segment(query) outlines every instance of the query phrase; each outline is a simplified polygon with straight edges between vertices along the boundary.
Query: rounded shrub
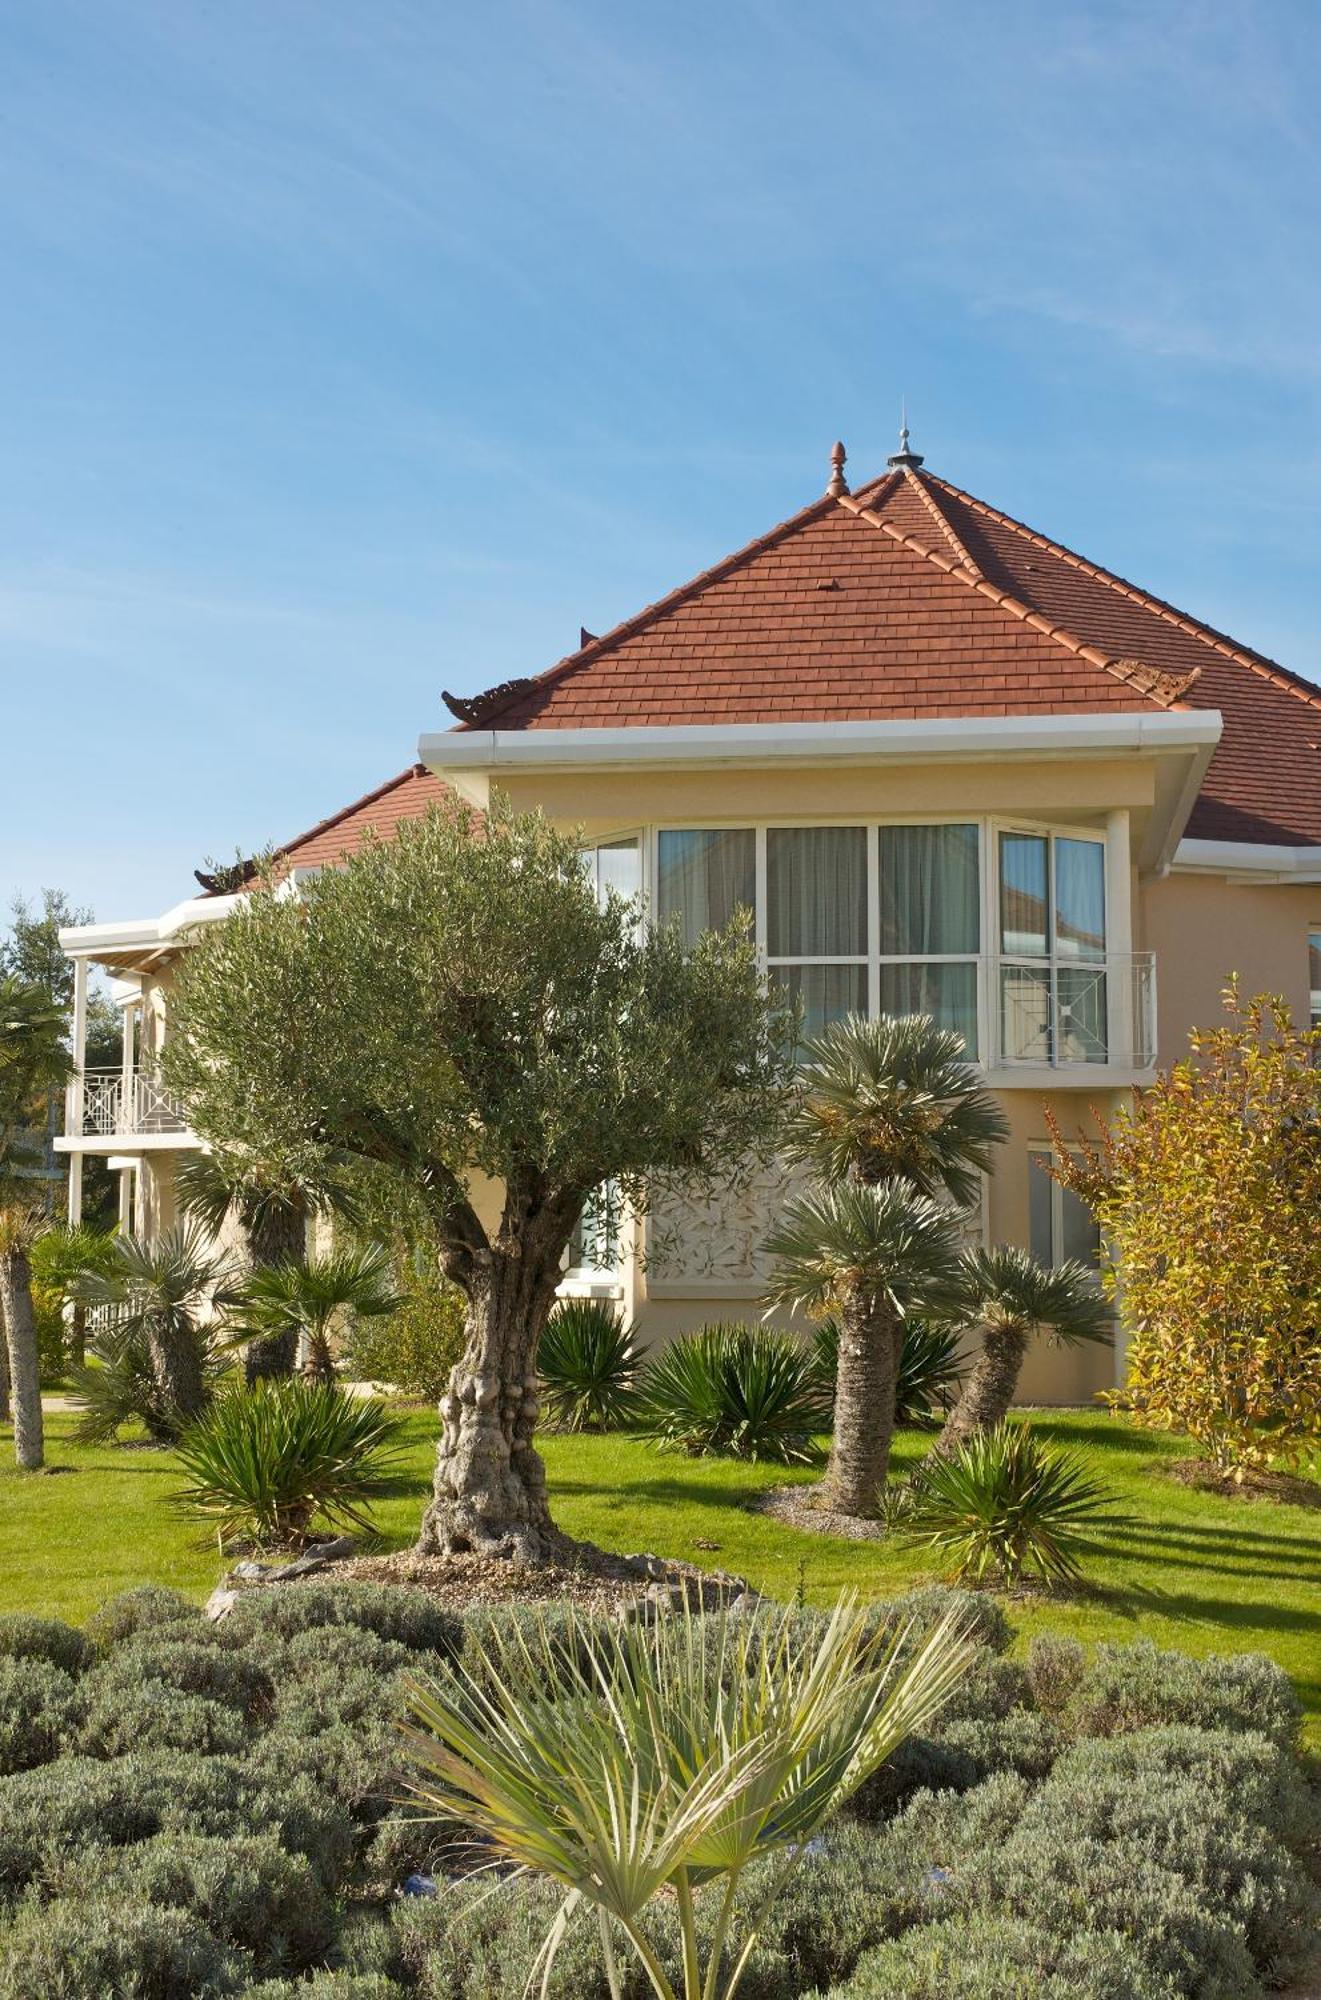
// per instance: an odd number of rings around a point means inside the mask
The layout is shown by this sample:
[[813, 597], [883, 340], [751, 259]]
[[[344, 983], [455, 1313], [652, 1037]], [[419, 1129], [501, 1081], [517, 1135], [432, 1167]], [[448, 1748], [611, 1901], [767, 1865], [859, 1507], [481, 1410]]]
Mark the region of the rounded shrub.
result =
[[56, 1894], [151, 1903], [187, 1911], [219, 1938], [248, 1952], [257, 1973], [273, 1975], [301, 1971], [323, 1959], [335, 1942], [335, 1911], [305, 1858], [287, 1853], [268, 1835], [225, 1838], [166, 1833], [135, 1845], [69, 1859], [48, 1882]]
[[1012, 1629], [1002, 1606], [987, 1593], [943, 1585], [925, 1585], [879, 1603], [871, 1609], [878, 1631], [892, 1634], [910, 1626], [909, 1644], [922, 1645], [936, 1627], [948, 1617], [955, 1616], [962, 1630], [974, 1641], [996, 1653], [1006, 1653], [1012, 1641]]
[[451, 1659], [460, 1653], [463, 1630], [461, 1619], [443, 1607], [434, 1595], [419, 1589], [347, 1580], [334, 1583], [311, 1582], [256, 1587], [242, 1593], [225, 1623], [235, 1640], [246, 1634], [264, 1633], [288, 1640], [307, 1630], [344, 1625], [357, 1626], [417, 1653], [435, 1653]]
[[23, 1659], [44, 1661], [67, 1674], [76, 1677], [96, 1659], [95, 1648], [84, 1635], [75, 1628], [61, 1621], [14, 1613], [0, 1616], [0, 1659]]
[[828, 2000], [948, 2000], [1086, 2000], [1176, 2000], [1180, 1989], [1148, 1966], [1134, 1943], [1116, 1933], [1079, 1930], [1065, 1937], [1009, 1917], [964, 1917], [917, 1926], [868, 1953], [845, 1982], [831, 1989]]
[[229, 1706], [250, 1718], [269, 1712], [275, 1694], [271, 1679], [261, 1662], [210, 1639], [176, 1638], [171, 1627], [164, 1632], [144, 1635], [119, 1648], [97, 1677], [98, 1702], [111, 1697], [115, 1689], [133, 1690], [154, 1684]]
[[0, 1774], [7, 1775], [47, 1763], [59, 1754], [62, 1742], [75, 1726], [83, 1710], [83, 1700], [71, 1675], [40, 1657], [0, 1657]]
[[59, 1995], [61, 2000], [107, 2000], [107, 1996], [125, 1996], [125, 2000], [176, 2000], [177, 1996], [217, 1996], [241, 1993], [248, 1983], [245, 1961], [186, 1910], [115, 1897], [92, 1897], [24, 1907], [4, 1937], [0, 1963], [0, 2000], [33, 2000], [36, 1995]]
[[206, 1755], [238, 1755], [251, 1737], [252, 1726], [242, 1712], [216, 1700], [153, 1681], [138, 1683], [128, 1680], [103, 1681], [99, 1682], [76, 1737], [76, 1748], [84, 1755], [109, 1760], [147, 1749], [190, 1751]]
[[343, 1969], [318, 1972], [309, 1980], [281, 1980], [265, 1981], [245, 1989], [245, 2000], [395, 2000], [409, 1990], [382, 1974], [353, 1972]]
[[386, 1682], [404, 1668], [417, 1665], [410, 1648], [359, 1624], [341, 1624], [331, 1627], [321, 1626], [294, 1633], [280, 1644], [279, 1659], [281, 1691], [290, 1684], [318, 1676], [330, 1668], [341, 1673], [372, 1674]]
[[1068, 1706], [1080, 1685], [1086, 1668], [1086, 1656], [1082, 1645], [1072, 1638], [1053, 1634], [1038, 1634], [1031, 1639], [1028, 1650], [1026, 1672], [1032, 1698], [1038, 1710], [1051, 1715], [1060, 1715]]
[[451, 1372], [463, 1355], [466, 1303], [463, 1292], [440, 1277], [408, 1274], [408, 1298], [390, 1314], [353, 1317], [342, 1341], [346, 1368], [354, 1379], [394, 1387], [402, 1396], [434, 1404], [445, 1394]]
[[767, 1328], [717, 1322], [671, 1341], [647, 1366], [639, 1390], [638, 1428], [662, 1445], [695, 1456], [719, 1455], [782, 1464], [812, 1463], [819, 1455], [818, 1436], [830, 1427], [830, 1414], [807, 1350], [791, 1336]]
[[306, 1782], [328, 1802], [351, 1813], [355, 1820], [372, 1822], [385, 1812], [401, 1790], [400, 1747], [397, 1719], [403, 1709], [398, 1708], [369, 1725], [334, 1724], [302, 1735], [275, 1728], [257, 1741], [246, 1765], [253, 1777], [280, 1794]]
[[1074, 1744], [1058, 1759], [1054, 1775], [1059, 1784], [1085, 1785], [1120, 1780], [1136, 1792], [1159, 1798], [1168, 1784], [1188, 1777], [1300, 1853], [1321, 1839], [1321, 1804], [1305, 1783], [1297, 1762], [1264, 1736], [1173, 1726], [1143, 1730], [1123, 1737], [1091, 1739]]
[[206, 1622], [199, 1608], [176, 1592], [160, 1586], [146, 1585], [118, 1595], [102, 1606], [87, 1623], [87, 1637], [97, 1649], [109, 1651], [140, 1634], [154, 1632], [164, 1627], [205, 1627]]
[[1263, 1654], [1249, 1653], [1196, 1659], [1178, 1651], [1162, 1651], [1146, 1640], [1131, 1646], [1101, 1645], [1083, 1676], [1069, 1711], [1069, 1726], [1078, 1736], [1107, 1736], [1163, 1724], [1183, 1724], [1205, 1729], [1250, 1731], [1270, 1738], [1286, 1751], [1297, 1743], [1302, 1707], [1286, 1673]]
[[49, 1862], [96, 1847], [126, 1845], [168, 1828], [226, 1835], [242, 1831], [245, 1812], [252, 1806], [252, 1788], [232, 1760], [174, 1753], [138, 1752], [107, 1763], [76, 1755], [4, 1779], [0, 1797], [0, 1886], [22, 1887]]
[[960, 1795], [946, 1791], [923, 1791], [912, 1798], [888, 1828], [887, 1838], [909, 1857], [914, 1867], [952, 1867], [971, 1855], [1003, 1845], [1018, 1826], [1032, 1793], [1028, 1784], [1017, 1774], [999, 1773]]

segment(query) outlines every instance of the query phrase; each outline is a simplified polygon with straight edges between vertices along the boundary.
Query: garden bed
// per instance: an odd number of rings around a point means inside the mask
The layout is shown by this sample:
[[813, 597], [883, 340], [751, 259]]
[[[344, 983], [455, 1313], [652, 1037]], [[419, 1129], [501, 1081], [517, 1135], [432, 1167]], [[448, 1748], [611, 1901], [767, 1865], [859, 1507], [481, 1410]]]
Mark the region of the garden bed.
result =
[[[450, 1829], [403, 1807], [406, 1677], [443, 1676], [456, 1658], [480, 1674], [496, 1632], [564, 1616], [557, 1597], [535, 1607], [474, 1605], [462, 1617], [419, 1588], [317, 1581], [251, 1592], [217, 1625], [170, 1591], [138, 1590], [108, 1605], [86, 1631], [24, 1617], [0, 1625], [0, 1986], [0, 2000], [48, 1992], [88, 2000], [113, 1992], [309, 2000], [520, 2000], [560, 1892], [530, 1879], [495, 1881]], [[993, 1599], [929, 1589], [875, 1608], [881, 1625], [926, 1631], [952, 1608], [974, 1623], [979, 1646], [972, 1670], [938, 1719], [897, 1753], [802, 1861], [757, 1945], [743, 1991], [759, 2000], [972, 2000], [1017, 1993], [1061, 2000], [1247, 2000], [1290, 1972], [1306, 1945], [1316, 1906], [1307, 1866], [1317, 1818], [1295, 1757], [1299, 1706], [1284, 1674], [1258, 1655], [1197, 1661], [1146, 1646], [1102, 1648], [1091, 1661], [1070, 1641], [1037, 1640], [1024, 1663], [1007, 1657], [1012, 1629]], [[572, 1924], [549, 1984], [550, 2000], [608, 2000], [596, 1926]], [[674, 1957], [673, 1907], [661, 1901], [648, 1925], [663, 1961]], [[805, 1645], [821, 1630], [820, 1613], [790, 1613]], [[739, 1893], [745, 1911], [765, 1886], [756, 1869]], [[586, 1698], [566, 1657], [563, 1699]], [[635, 1973], [625, 1971], [626, 2000], [643, 2000]]]
[[461, 1612], [475, 1606], [555, 1601], [594, 1614], [612, 1614], [667, 1597], [687, 1598], [707, 1609], [744, 1595], [749, 1588], [743, 1579], [652, 1556], [620, 1556], [587, 1543], [569, 1544], [567, 1540], [565, 1560], [536, 1566], [479, 1554], [425, 1555], [413, 1550], [353, 1557], [333, 1564], [333, 1578], [386, 1586], [403, 1586], [428, 1592], [448, 1609]]

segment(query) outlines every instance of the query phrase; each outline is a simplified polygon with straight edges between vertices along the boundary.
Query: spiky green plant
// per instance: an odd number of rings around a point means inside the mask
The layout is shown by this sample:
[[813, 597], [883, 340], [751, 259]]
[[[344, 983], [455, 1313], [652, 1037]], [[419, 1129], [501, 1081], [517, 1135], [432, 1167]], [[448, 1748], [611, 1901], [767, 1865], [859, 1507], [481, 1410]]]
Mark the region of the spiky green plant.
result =
[[[105, 1308], [112, 1325], [91, 1344], [107, 1360], [137, 1367], [136, 1354], [145, 1354], [150, 1391], [150, 1408], [170, 1435], [202, 1412], [211, 1394], [213, 1352], [230, 1295], [226, 1289], [230, 1274], [227, 1262], [196, 1226], [177, 1226], [154, 1238], [114, 1237], [109, 1268], [88, 1268], [70, 1289], [89, 1306]], [[74, 1399], [91, 1412], [99, 1400], [85, 1370], [75, 1372]], [[154, 1428], [145, 1406], [139, 1413]]]
[[182, 1434], [175, 1450], [187, 1480], [174, 1496], [177, 1504], [214, 1522], [222, 1546], [241, 1536], [261, 1546], [297, 1546], [305, 1542], [314, 1521], [329, 1527], [369, 1527], [368, 1503], [389, 1491], [400, 1464], [400, 1424], [379, 1401], [347, 1395], [333, 1386], [286, 1380], [230, 1389], [218, 1397], [205, 1415]]
[[1089, 1476], [1078, 1458], [1043, 1445], [1027, 1425], [1002, 1424], [970, 1439], [949, 1456], [933, 1451], [921, 1464], [890, 1524], [920, 1540], [949, 1561], [957, 1581], [995, 1582], [1010, 1587], [1031, 1579], [1046, 1585], [1074, 1583], [1080, 1575], [1080, 1558], [1090, 1545], [1090, 1529], [1121, 1521], [1101, 1485]]
[[[139, 1317], [118, 1315], [112, 1310], [87, 1341], [93, 1362], [70, 1370], [70, 1397], [79, 1413], [72, 1435], [79, 1444], [102, 1444], [116, 1439], [122, 1432], [140, 1423], [154, 1444], [173, 1444], [183, 1423], [157, 1375], [147, 1334]], [[205, 1408], [231, 1366], [214, 1328], [201, 1324], [193, 1329]]]
[[937, 1448], [946, 1453], [979, 1432], [990, 1431], [1005, 1419], [1014, 1401], [1023, 1361], [1031, 1338], [1043, 1333], [1059, 1345], [1109, 1341], [1113, 1330], [1111, 1312], [1094, 1272], [1075, 1260], [1049, 1269], [1016, 1246], [1002, 1245], [988, 1250], [979, 1248], [966, 1252], [963, 1259], [964, 1300], [961, 1315], [966, 1327], [980, 1331], [981, 1345], [957, 1403], [948, 1417]]
[[[907, 1633], [882, 1648], [868, 1639], [863, 1611], [842, 1599], [820, 1640], [804, 1647], [796, 1613], [763, 1620], [685, 1609], [655, 1626], [590, 1624], [571, 1612], [567, 1625], [494, 1641], [477, 1677], [459, 1667], [411, 1691], [413, 1792], [440, 1816], [465, 1822], [496, 1860], [546, 1876], [565, 1897], [541, 1954], [543, 1993], [564, 1930], [582, 1905], [597, 1916], [611, 1993], [622, 1994], [611, 1923], [621, 1926], [658, 2000], [733, 2000], [770, 1906], [828, 1816], [912, 1733], [928, 1723], [962, 1677], [974, 1649], [953, 1621], [946, 1621], [901, 1665]], [[672, 1896], [682, 1938], [682, 1976], [674, 1982], [661, 1963], [643, 1925], [649, 1904]], [[733, 1937], [731, 1923], [741, 1880], [750, 1865], [771, 1862], [768, 1890]], [[715, 1904], [711, 1927], [699, 1926], [698, 1901]], [[579, 1664], [576, 1677], [564, 1672], [565, 1650]]]
[[638, 1376], [642, 1361], [634, 1324], [607, 1300], [565, 1299], [554, 1307], [538, 1344], [537, 1367], [542, 1387], [543, 1411], [553, 1427], [570, 1432], [615, 1430], [625, 1427], [636, 1413]]
[[818, 1436], [829, 1427], [829, 1404], [820, 1391], [809, 1352], [793, 1337], [762, 1327], [718, 1322], [670, 1342], [648, 1366], [641, 1384], [638, 1423], [644, 1434], [692, 1456], [721, 1455], [779, 1463], [809, 1463], [819, 1457]]
[[[895, 1425], [913, 1428], [930, 1428], [938, 1421], [937, 1413], [947, 1410], [957, 1394], [962, 1371], [959, 1334], [949, 1326], [912, 1317], [905, 1320], [902, 1333], [895, 1392]], [[833, 1402], [838, 1372], [839, 1320], [830, 1314], [814, 1328], [812, 1344], [813, 1365], [824, 1394]]]

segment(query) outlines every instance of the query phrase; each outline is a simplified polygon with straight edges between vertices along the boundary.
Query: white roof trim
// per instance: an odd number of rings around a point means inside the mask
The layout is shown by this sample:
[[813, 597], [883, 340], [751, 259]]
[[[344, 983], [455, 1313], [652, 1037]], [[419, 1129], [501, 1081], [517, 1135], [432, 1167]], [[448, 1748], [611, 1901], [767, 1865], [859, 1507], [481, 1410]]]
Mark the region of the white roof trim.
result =
[[732, 763], [968, 759], [1208, 749], [1219, 741], [1223, 721], [1216, 710], [962, 718], [914, 721], [644, 726], [616, 728], [445, 731], [420, 737], [418, 757], [439, 775], [460, 784], [470, 774], [493, 774], [503, 768], [550, 771]]
[[1182, 839], [1174, 855], [1172, 865], [1175, 871], [1231, 876], [1260, 883], [1304, 885], [1321, 881], [1321, 846], [1287, 846], [1274, 844], [1193, 839]]
[[183, 932], [198, 924], [216, 921], [228, 915], [246, 900], [238, 894], [220, 897], [192, 898], [178, 904], [159, 917], [66, 927], [59, 931], [59, 941], [69, 956], [95, 958], [100, 952], [158, 947], [174, 940]]

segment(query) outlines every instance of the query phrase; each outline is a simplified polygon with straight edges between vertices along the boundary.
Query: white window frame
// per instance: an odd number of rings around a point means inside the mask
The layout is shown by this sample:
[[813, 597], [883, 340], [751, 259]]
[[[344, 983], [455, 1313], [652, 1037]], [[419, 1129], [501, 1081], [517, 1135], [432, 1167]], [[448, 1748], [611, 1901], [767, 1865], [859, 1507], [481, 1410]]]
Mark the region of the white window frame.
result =
[[[1040, 1059], [1006, 1060], [994, 1044], [999, 996], [991, 992], [1001, 964], [1048, 967], [1052, 976], [1053, 1005], [1056, 967], [1076, 962], [1059, 959], [1053, 949], [1043, 958], [1003, 953], [1000, 949], [1000, 834], [1009, 833], [1090, 841], [1100, 848], [1108, 869], [1109, 844], [1107, 828], [987, 813], [917, 811], [880, 817], [822, 813], [762, 818], [714, 813], [704, 818], [657, 822], [644, 830], [643, 841], [643, 891], [648, 911], [656, 917], [655, 885], [659, 882], [659, 844], [661, 833], [701, 830], [753, 832], [755, 843], [754, 933], [759, 962], [764, 971], [778, 965], [859, 965], [865, 961], [856, 956], [803, 959], [769, 958], [767, 951], [767, 833], [773, 828], [863, 827], [867, 836], [867, 1006], [872, 1019], [879, 1015], [881, 965], [973, 962], [977, 975], [977, 1048], [969, 1057], [990, 1073], [1020, 1068], [1025, 1074], [1040, 1074], [1052, 1066]], [[883, 826], [975, 825], [978, 830], [980, 882], [980, 950], [976, 953], [926, 954], [884, 954], [880, 953], [879, 870], [879, 832]], [[1103, 965], [1118, 951], [1128, 951], [1131, 942], [1110, 936], [1110, 884], [1104, 872], [1106, 938], [1104, 959], [1077, 959], [1078, 966]], [[1050, 944], [1054, 945], [1054, 915], [1052, 906]], [[1102, 1067], [1078, 1063], [1068, 1068]]]

